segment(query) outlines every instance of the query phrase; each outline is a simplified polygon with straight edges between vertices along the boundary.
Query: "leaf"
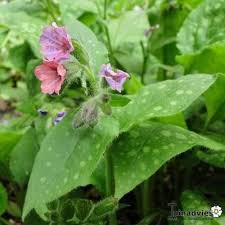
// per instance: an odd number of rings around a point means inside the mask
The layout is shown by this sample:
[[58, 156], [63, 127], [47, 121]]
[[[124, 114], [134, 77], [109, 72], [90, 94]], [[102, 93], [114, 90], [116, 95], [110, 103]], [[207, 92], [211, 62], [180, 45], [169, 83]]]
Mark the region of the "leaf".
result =
[[26, 72], [26, 82], [28, 91], [30, 95], [30, 96], [34, 96], [35, 94], [40, 93], [40, 83], [36, 77], [35, 78], [34, 71], [35, 67], [41, 64], [41, 60], [37, 59], [32, 59], [34, 60], [30, 60], [27, 65]]
[[[205, 211], [209, 211], [210, 209], [208, 202], [207, 202], [201, 194], [194, 192], [190, 191], [186, 191], [182, 193], [181, 201], [182, 205], [184, 211], [200, 211], [204, 210]], [[194, 219], [193, 220], [187, 219], [186, 221], [184, 217], [184, 225], [211, 225], [211, 218], [206, 219], [206, 218], [203, 219], [202, 221], [199, 217], [198, 220]]]
[[89, 57], [89, 63], [91, 67], [96, 74], [97, 75], [98, 74], [100, 70], [100, 66], [108, 61], [107, 55], [107, 51], [105, 47], [102, 43], [98, 41], [96, 36], [95, 35], [88, 27], [71, 17], [69, 18], [64, 20], [67, 29], [72, 38], [75, 39], [80, 43], [87, 53]]
[[128, 42], [132, 43], [136, 43], [141, 41], [145, 39], [144, 32], [151, 25], [149, 25], [147, 16], [144, 11], [140, 10], [142, 11], [129, 11], [122, 14], [119, 18], [110, 20], [110, 21], [108, 26], [112, 44], [113, 48], [116, 49], [121, 45]]
[[8, 200], [7, 193], [3, 185], [0, 183], [0, 215], [2, 215], [5, 211], [7, 207], [8, 203]]
[[50, 202], [67, 193], [76, 187], [81, 186], [87, 183], [91, 174], [96, 168], [106, 148], [119, 133], [118, 126], [118, 122], [107, 116], [102, 116], [99, 120], [98, 124], [94, 127], [83, 127], [75, 129], [72, 128], [72, 121], [74, 116], [73, 112], [63, 119], [60, 124], [51, 130], [41, 144], [41, 148], [36, 158], [29, 183], [23, 214], [23, 218], [28, 214], [31, 209], [35, 208], [40, 214], [46, 212], [45, 204]]
[[95, 3], [90, 0], [75, 0], [77, 1], [71, 0], [66, 0], [62, 1], [59, 1], [59, 5], [63, 20], [68, 17], [71, 17], [71, 15], [74, 19], [79, 17], [85, 12], [89, 12], [97, 14], [97, 7]]
[[27, 40], [36, 56], [40, 58], [40, 54], [38, 42], [39, 42], [39, 39], [43, 26], [44, 28], [45, 22], [37, 18], [30, 16], [24, 12], [20, 12], [10, 13], [6, 13], [0, 14], [0, 24], [3, 25], [7, 26], [9, 29], [13, 31], [26, 40]]
[[182, 54], [187, 54], [197, 52], [214, 43], [221, 41], [225, 41], [225, 28], [224, 24], [225, 14], [225, 0], [216, 0], [212, 1], [210, 0], [206, 0], [195, 9], [191, 12], [185, 21], [177, 36], [177, 46]]
[[225, 168], [225, 153], [223, 152], [210, 152], [212, 151], [208, 152], [198, 151], [196, 154], [199, 159], [211, 165], [221, 168]]
[[27, 181], [31, 172], [34, 160], [37, 153], [39, 149], [38, 142], [35, 129], [32, 126], [23, 136], [21, 139], [14, 148], [11, 153], [10, 158], [10, 169], [15, 180], [16, 181], [21, 185], [25, 184]]
[[2, 163], [6, 163], [8, 160], [9, 155], [11, 151], [16, 144], [19, 140], [21, 136], [22, 135], [17, 132], [7, 131], [6, 132], [2, 131], [0, 133], [0, 162]]
[[163, 124], [151, 122], [143, 124], [139, 127], [134, 128], [128, 133], [122, 135], [118, 142], [113, 147], [113, 158], [115, 173], [115, 197], [121, 198], [124, 195], [130, 191], [136, 186], [151, 176], [167, 161], [173, 157], [192, 148], [192, 147], [201, 145], [214, 150], [215, 151], [225, 150], [225, 145], [192, 132], [177, 126]]
[[223, 59], [225, 56], [225, 43], [223, 43], [219, 42], [211, 45], [205, 48], [199, 52], [190, 54], [181, 55], [176, 57], [176, 61], [184, 66], [186, 73], [198, 72], [199, 73], [206, 73], [210, 74], [219, 73], [225, 73], [225, 63]]
[[206, 125], [212, 120], [214, 116], [220, 109], [224, 104], [225, 102], [225, 75], [219, 75], [218, 78], [214, 84], [206, 91], [205, 95], [207, 111], [208, 114], [207, 117]]
[[188, 75], [176, 80], [169, 80], [154, 84], [145, 86], [136, 96], [133, 100], [128, 103], [125, 107], [114, 109], [114, 115], [120, 123], [120, 128], [122, 132], [129, 130], [133, 126], [151, 118], [170, 116], [178, 113], [183, 111], [203, 93], [215, 82], [215, 78], [209, 75], [198, 74], [194, 75]]
[[[194, 191], [187, 190], [182, 193], [181, 200], [182, 206], [184, 211], [206, 211], [210, 211], [212, 206], [214, 206], [212, 202], [211, 205], [204, 197], [203, 195], [197, 192], [192, 192]], [[212, 218], [212, 216], [208, 216], [208, 217], [194, 219], [186, 218], [186, 220], [184, 216], [184, 225], [223, 225], [225, 220], [225, 219], [224, 215], [219, 218]]]
[[33, 56], [29, 46], [26, 42], [24, 44], [18, 45], [14, 47], [9, 50], [9, 55], [6, 62], [7, 62], [7, 65], [11, 67], [13, 69], [22, 70], [20, 71], [25, 71], [27, 62]]

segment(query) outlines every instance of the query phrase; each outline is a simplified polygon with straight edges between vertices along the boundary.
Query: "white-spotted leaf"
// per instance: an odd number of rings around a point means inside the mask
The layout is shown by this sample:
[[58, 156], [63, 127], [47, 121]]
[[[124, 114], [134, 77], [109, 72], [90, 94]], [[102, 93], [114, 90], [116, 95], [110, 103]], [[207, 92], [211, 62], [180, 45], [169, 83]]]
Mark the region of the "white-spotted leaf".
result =
[[117, 108], [114, 112], [114, 116], [118, 119], [120, 123], [120, 127], [121, 131], [126, 131], [130, 129], [134, 125], [153, 117], [159, 117], [170, 116], [178, 113], [183, 111], [189, 106], [213, 84], [216, 80], [214, 76], [203, 74], [198, 74], [194, 75], [188, 75], [181, 78], [177, 80], [169, 80], [162, 82], [146, 86], [139, 92], [133, 100], [129, 102], [126, 106], [121, 108]]
[[83, 127], [75, 129], [72, 128], [72, 119], [74, 115], [70, 114], [56, 127], [48, 134], [41, 144], [41, 148], [36, 158], [29, 183], [24, 210], [24, 217], [29, 213], [31, 209], [35, 208], [39, 213], [43, 215], [46, 209], [46, 203], [50, 202], [69, 192], [76, 187], [86, 184], [90, 176], [95, 169], [106, 148], [119, 133], [118, 124], [113, 118], [106, 116], [100, 118], [98, 124], [94, 127]]
[[120, 198], [156, 172], [162, 165], [173, 157], [192, 148], [192, 147], [201, 145], [214, 150], [221, 150], [225, 151], [225, 145], [182, 128], [176, 126], [150, 122], [152, 123], [143, 124], [139, 127], [134, 128], [130, 132], [123, 134], [117, 144], [114, 145], [113, 150], [113, 158], [115, 170], [115, 196]]

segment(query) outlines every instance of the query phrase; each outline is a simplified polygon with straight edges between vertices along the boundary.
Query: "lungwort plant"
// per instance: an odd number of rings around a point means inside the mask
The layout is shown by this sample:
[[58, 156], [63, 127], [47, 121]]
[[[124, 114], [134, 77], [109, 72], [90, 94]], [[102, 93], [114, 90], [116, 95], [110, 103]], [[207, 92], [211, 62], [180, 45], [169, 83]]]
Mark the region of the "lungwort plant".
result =
[[[225, 180], [224, 176], [225, 158], [225, 30], [225, 0], [99, 0], [65, 0], [61, 1], [45, 0], [15, 0], [0, 2], [0, 139], [0, 223], [7, 225], [13, 224], [36, 225], [94, 225], [115, 224], [129, 225], [168, 224], [225, 225], [225, 218], [222, 213], [225, 205]], [[196, 215], [171, 215], [174, 206], [186, 212], [208, 212], [202, 216]]]

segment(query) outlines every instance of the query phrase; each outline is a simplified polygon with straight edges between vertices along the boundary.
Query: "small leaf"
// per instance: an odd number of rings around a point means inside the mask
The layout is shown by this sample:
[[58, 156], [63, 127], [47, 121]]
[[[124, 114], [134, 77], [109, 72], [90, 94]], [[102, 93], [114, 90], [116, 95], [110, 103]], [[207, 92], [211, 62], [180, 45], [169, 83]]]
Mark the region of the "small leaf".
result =
[[79, 42], [79, 43], [84, 49], [88, 55], [89, 57], [89, 63], [91, 67], [96, 74], [98, 74], [100, 70], [100, 66], [108, 61], [107, 58], [107, 51], [105, 47], [102, 43], [97, 40], [97, 38], [93, 32], [86, 26], [78, 21], [70, 17], [64, 20], [67, 29], [69, 33], [72, 38]]
[[34, 71], [36, 67], [42, 63], [42, 61], [38, 59], [34, 59], [36, 60], [30, 60], [27, 65], [26, 72], [26, 82], [28, 91], [31, 97], [32, 96], [33, 96], [40, 92], [40, 83], [36, 77], [35, 76]]

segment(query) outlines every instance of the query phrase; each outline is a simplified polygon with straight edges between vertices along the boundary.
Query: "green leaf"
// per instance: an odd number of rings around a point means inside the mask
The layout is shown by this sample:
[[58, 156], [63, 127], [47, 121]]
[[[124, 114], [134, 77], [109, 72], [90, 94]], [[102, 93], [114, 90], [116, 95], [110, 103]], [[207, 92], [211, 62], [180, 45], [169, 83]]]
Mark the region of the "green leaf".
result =
[[9, 157], [9, 155], [13, 148], [19, 140], [21, 138], [21, 134], [20, 134], [17, 132], [13, 132], [9, 131], [7, 132], [1, 131], [0, 134], [0, 162], [5, 163], [6, 163]]
[[28, 59], [29, 60], [33, 56], [29, 46], [26, 42], [24, 44], [18, 45], [14, 47], [9, 50], [9, 55], [6, 62], [7, 62], [7, 66], [11, 67], [13, 69], [24, 71], [25, 71]]
[[[188, 190], [182, 193], [181, 199], [181, 203], [184, 211], [210, 211], [214, 204], [207, 201], [202, 194]], [[212, 216], [206, 217], [201, 219], [201, 218], [192, 219], [188, 218], [185, 219], [185, 216], [184, 219], [184, 225], [223, 225], [225, 220], [225, 218], [222, 213], [222, 216], [218, 218], [212, 218]]]
[[[201, 194], [194, 192], [190, 191], [186, 191], [182, 193], [181, 201], [182, 205], [184, 211], [200, 211], [204, 210], [205, 211], [209, 211], [210, 209], [209, 203], [207, 202]], [[186, 221], [184, 217], [184, 225], [211, 225], [211, 218], [206, 219], [202, 220], [200, 218], [191, 220], [190, 219], [186, 219]]]
[[65, 0], [63, 1], [59, 1], [59, 5], [62, 16], [63, 21], [64, 20], [68, 17], [71, 17], [71, 15], [74, 19], [80, 17], [85, 12], [89, 12], [97, 14], [97, 7], [95, 3], [93, 1], [89, 0], [75, 0], [77, 1], [71, 0]]
[[188, 75], [181, 78], [177, 80], [169, 80], [162, 82], [146, 86], [137, 94], [135, 98], [131, 101], [124, 107], [115, 109], [114, 112], [114, 116], [118, 119], [120, 123], [120, 127], [121, 131], [126, 131], [136, 124], [138, 124], [148, 119], [152, 118], [170, 116], [178, 113], [183, 111], [203, 93], [215, 82], [215, 78], [213, 76], [200, 74], [194, 75]]
[[39, 149], [36, 133], [35, 129], [32, 126], [23, 136], [12, 151], [10, 157], [10, 168], [15, 180], [21, 185], [25, 184], [27, 181], [31, 172], [34, 160], [37, 153]]
[[131, 43], [135, 43], [140, 42], [140, 41], [145, 39], [144, 33], [145, 29], [149, 28], [149, 24], [147, 16], [144, 11], [130, 11], [123, 13], [119, 18], [110, 20], [108, 27], [109, 27], [109, 31], [113, 48], [116, 49], [121, 45], [128, 42]]
[[45, 204], [50, 202], [67, 193], [76, 187], [84, 185], [89, 182], [89, 177], [96, 168], [106, 148], [119, 133], [117, 121], [107, 116], [102, 116], [96, 126], [94, 128], [85, 126], [75, 129], [72, 128], [72, 121], [74, 116], [73, 112], [63, 119], [63, 121], [57, 126], [51, 130], [41, 144], [41, 148], [36, 158], [29, 183], [25, 206], [24, 207], [23, 218], [27, 215], [31, 209], [35, 208], [42, 216], [46, 210]]
[[225, 43], [223, 43], [219, 42], [211, 45], [205, 48], [199, 52], [190, 54], [181, 55], [176, 57], [176, 61], [184, 66], [186, 73], [194, 73], [192, 72], [205, 73], [211, 74], [218, 73], [225, 73], [225, 63], [223, 59], [224, 59], [225, 55]]
[[7, 207], [8, 203], [8, 200], [7, 193], [3, 185], [0, 183], [0, 215], [2, 215], [5, 211]]
[[207, 117], [206, 125], [211, 121], [214, 116], [220, 109], [224, 104], [225, 102], [225, 75], [219, 75], [218, 78], [214, 84], [206, 91], [205, 95], [207, 111], [208, 114]]
[[105, 47], [102, 43], [98, 41], [96, 36], [95, 35], [88, 27], [71, 17], [69, 18], [64, 20], [67, 29], [72, 38], [78, 41], [82, 46], [87, 53], [89, 57], [89, 63], [91, 67], [96, 74], [96, 77], [100, 70], [100, 66], [108, 61], [107, 55], [107, 51]]
[[27, 65], [26, 72], [26, 82], [28, 91], [30, 95], [30, 96], [34, 96], [35, 94], [40, 93], [40, 83], [37, 78], [36, 78], [34, 73], [35, 67], [41, 64], [41, 60], [37, 59], [30, 60]]
[[37, 57], [40, 57], [39, 45], [38, 44], [40, 35], [43, 27], [44, 27], [45, 23], [45, 22], [37, 18], [30, 16], [24, 12], [20, 12], [10, 13], [6, 12], [8, 13], [0, 13], [0, 24], [3, 25], [7, 26], [9, 29], [13, 31], [26, 40], [27, 40], [31, 47], [31, 48]]
[[128, 133], [122, 135], [118, 142], [113, 147], [113, 157], [115, 172], [115, 197], [121, 198], [125, 194], [132, 190], [137, 185], [155, 173], [162, 165], [173, 157], [192, 148], [192, 147], [201, 145], [217, 151], [221, 150], [225, 151], [225, 145], [192, 132], [177, 126], [163, 124], [150, 122], [151, 123], [143, 124], [139, 127], [134, 128]]
[[187, 54], [199, 51], [207, 46], [220, 41], [225, 41], [225, 28], [224, 24], [225, 16], [225, 0], [206, 0], [195, 9], [191, 12], [185, 21], [177, 36], [177, 40], [178, 44], [177, 45], [182, 54]]

